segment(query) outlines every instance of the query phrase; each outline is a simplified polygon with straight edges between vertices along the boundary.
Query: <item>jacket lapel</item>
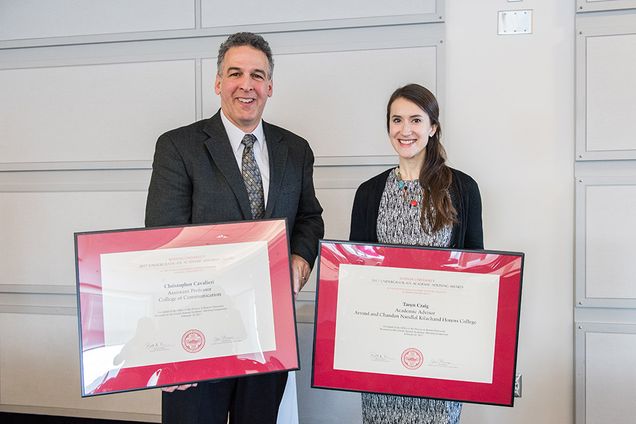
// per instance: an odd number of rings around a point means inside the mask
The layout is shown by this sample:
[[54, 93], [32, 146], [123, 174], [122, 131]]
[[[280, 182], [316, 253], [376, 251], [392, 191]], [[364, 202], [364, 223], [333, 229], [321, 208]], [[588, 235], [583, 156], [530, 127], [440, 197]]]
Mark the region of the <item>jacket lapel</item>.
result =
[[265, 135], [269, 158], [270, 174], [270, 178], [267, 205], [265, 211], [264, 218], [271, 218], [275, 206], [282, 188], [283, 180], [286, 164], [288, 152], [287, 147], [282, 141], [283, 137], [281, 133], [274, 127], [263, 121], [263, 127]]
[[219, 110], [208, 122], [203, 130], [211, 137], [204, 142], [210, 154], [212, 159], [225, 178], [237, 198], [244, 219], [252, 219], [252, 215], [248, 195], [233, 152], [226, 132], [221, 120]]

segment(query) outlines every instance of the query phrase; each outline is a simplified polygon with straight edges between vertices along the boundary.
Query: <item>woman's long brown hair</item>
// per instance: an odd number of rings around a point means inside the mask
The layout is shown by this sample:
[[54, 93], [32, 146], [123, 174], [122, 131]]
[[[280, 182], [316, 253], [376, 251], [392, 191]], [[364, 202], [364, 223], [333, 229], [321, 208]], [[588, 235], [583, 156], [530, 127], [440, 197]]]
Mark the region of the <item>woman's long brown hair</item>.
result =
[[[426, 88], [417, 84], [409, 84], [396, 90], [389, 99], [387, 107], [387, 131], [389, 131], [391, 108], [392, 103], [400, 97], [414, 103], [428, 115], [431, 125], [437, 127], [434, 135], [429, 138], [425, 151], [424, 162], [418, 178], [423, 191], [423, 198], [420, 221], [423, 229], [427, 232], [435, 233], [445, 227], [453, 225], [457, 220], [457, 212], [452, 203], [450, 193], [452, 181], [452, 171], [446, 164], [446, 152], [440, 141], [441, 131], [439, 120], [439, 105], [434, 95]], [[430, 196], [430, 202], [425, 201]]]

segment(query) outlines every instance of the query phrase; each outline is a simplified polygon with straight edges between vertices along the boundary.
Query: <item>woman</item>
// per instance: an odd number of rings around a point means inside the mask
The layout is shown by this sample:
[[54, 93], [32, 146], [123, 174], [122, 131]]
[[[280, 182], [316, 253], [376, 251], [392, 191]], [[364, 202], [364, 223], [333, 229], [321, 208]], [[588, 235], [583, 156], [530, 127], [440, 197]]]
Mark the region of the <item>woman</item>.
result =
[[[474, 249], [483, 249], [483, 239], [481, 213], [481, 200], [477, 183], [469, 176], [446, 165], [446, 153], [440, 142], [439, 106], [434, 96], [428, 89], [416, 84], [410, 84], [396, 90], [390, 98], [387, 107], [387, 128], [391, 144], [399, 156], [399, 166], [388, 170], [363, 183], [356, 192], [352, 213], [350, 240], [360, 242], [375, 242], [395, 244]], [[363, 422], [367, 424], [414, 423], [454, 424], [459, 422], [462, 403], [427, 399], [364, 393], [362, 397]]]

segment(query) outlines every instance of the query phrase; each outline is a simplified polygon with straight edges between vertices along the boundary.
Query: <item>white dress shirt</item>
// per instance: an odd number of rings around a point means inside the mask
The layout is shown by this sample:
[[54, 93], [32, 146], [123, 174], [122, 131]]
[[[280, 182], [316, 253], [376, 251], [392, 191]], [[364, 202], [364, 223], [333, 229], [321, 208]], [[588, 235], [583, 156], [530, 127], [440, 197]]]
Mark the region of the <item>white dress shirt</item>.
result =
[[[256, 162], [260, 171], [262, 180], [265, 206], [267, 205], [269, 186], [270, 173], [269, 166], [269, 157], [261, 119], [258, 125], [251, 134], [257, 138], [253, 149]], [[246, 133], [234, 125], [225, 115], [221, 110], [221, 118], [230, 142], [234, 154], [240, 171], [242, 171], [242, 158], [244, 147], [242, 140]]]

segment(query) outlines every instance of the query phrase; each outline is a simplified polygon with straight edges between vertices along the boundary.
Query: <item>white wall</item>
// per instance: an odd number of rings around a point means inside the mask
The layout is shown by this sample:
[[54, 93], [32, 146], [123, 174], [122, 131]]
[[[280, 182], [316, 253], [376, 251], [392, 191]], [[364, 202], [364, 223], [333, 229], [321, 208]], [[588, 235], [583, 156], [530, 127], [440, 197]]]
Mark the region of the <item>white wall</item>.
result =
[[[452, 1], [447, 2], [447, 83], [445, 139], [451, 163], [473, 175], [480, 185], [483, 198], [485, 244], [487, 248], [515, 250], [526, 252], [519, 344], [518, 369], [523, 375], [523, 395], [511, 409], [472, 405], [465, 406], [462, 423], [564, 424], [573, 422], [573, 248], [574, 54], [574, 3], [569, 1], [527, 0], [511, 3], [504, 0]], [[532, 35], [497, 36], [497, 10], [533, 8], [534, 26]]]

